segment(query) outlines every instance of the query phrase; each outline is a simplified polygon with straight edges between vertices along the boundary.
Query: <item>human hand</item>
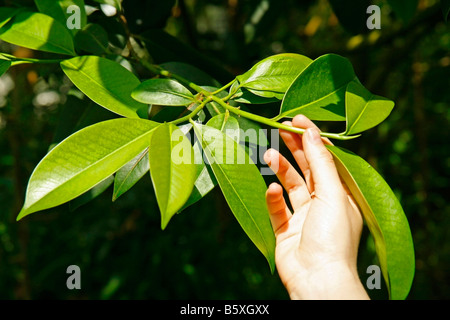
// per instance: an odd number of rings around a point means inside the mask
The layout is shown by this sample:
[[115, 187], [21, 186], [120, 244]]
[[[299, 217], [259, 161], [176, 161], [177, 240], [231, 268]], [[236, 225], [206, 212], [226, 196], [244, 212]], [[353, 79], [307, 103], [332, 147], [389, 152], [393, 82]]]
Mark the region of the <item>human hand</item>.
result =
[[266, 193], [266, 200], [276, 238], [275, 260], [279, 275], [289, 294], [292, 299], [369, 299], [359, 279], [356, 266], [358, 248], [363, 224], [361, 213], [346, 186], [340, 179], [331, 154], [323, 143], [332, 144], [328, 139], [320, 137], [319, 130], [314, 123], [301, 114], [285, 124], [307, 129], [302, 136], [291, 132], [280, 130], [280, 135], [299, 166], [304, 178], [294, 168], [277, 150], [269, 149], [264, 156], [264, 160], [276, 174], [287, 193], [294, 213], [293, 214], [287, 206], [283, 196], [283, 189], [278, 183], [272, 183]]

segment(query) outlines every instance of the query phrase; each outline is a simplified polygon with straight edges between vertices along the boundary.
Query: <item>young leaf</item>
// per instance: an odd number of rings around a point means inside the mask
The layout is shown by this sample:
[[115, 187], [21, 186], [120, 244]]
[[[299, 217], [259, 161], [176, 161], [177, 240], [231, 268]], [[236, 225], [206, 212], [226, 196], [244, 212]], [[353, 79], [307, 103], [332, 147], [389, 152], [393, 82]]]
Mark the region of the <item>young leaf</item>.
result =
[[17, 219], [18, 220], [34, 212], [54, 207], [78, 197], [106, 178], [111, 175], [145, 149], [150, 143], [150, 139], [154, 129], [161, 124], [147, 120], [139, 119], [127, 119], [122, 118], [101, 122], [83, 129], [70, 136], [55, 147], [43, 158], [32, 173], [27, 189], [25, 203]]
[[155, 131], [151, 140], [149, 155], [150, 172], [158, 204], [161, 214], [161, 228], [164, 229], [172, 217], [185, 203], [188, 199], [193, 189], [196, 176], [196, 167], [194, 163], [194, 156], [192, 146], [181, 130], [172, 124], [164, 123]]
[[25, 12], [20, 12], [8, 23], [0, 28], [0, 39], [7, 42], [17, 45], [32, 49], [49, 52], [70, 55], [75, 55], [72, 36], [66, 27], [51, 17], [41, 13]]
[[390, 295], [390, 299], [405, 299], [408, 294], [413, 280], [415, 267], [413, 240], [407, 219], [400, 204], [392, 190], [386, 182], [370, 165], [357, 155], [344, 149], [333, 146], [327, 146], [335, 160], [338, 171], [361, 209], [375, 242], [375, 247], [381, 267]]
[[290, 54], [280, 54], [269, 57], [259, 62], [250, 69], [250, 70], [236, 78], [239, 82], [239, 87], [245, 88], [254, 94], [262, 97], [282, 99], [284, 94], [294, 80], [312, 61], [310, 58], [302, 55], [288, 53]]
[[[35, 3], [39, 11], [42, 13], [52, 17], [66, 27], [68, 19], [72, 16], [71, 10], [67, 10], [70, 6], [74, 6], [78, 7], [79, 11], [79, 15], [80, 29], [86, 25], [87, 21], [87, 17], [85, 9], [85, 5], [84, 0], [34, 0]], [[68, 30], [74, 35], [80, 30], [77, 28], [73, 28]]]
[[257, 167], [239, 144], [227, 135], [216, 129], [206, 126], [195, 124], [194, 129], [196, 136], [202, 142], [202, 147], [219, 185], [226, 200], [238, 222], [249, 237], [266, 258], [273, 273], [275, 266], [275, 239], [271, 225], [267, 208], [265, 204], [265, 194], [267, 187]]
[[140, 84], [139, 79], [132, 73], [118, 63], [107, 59], [96, 56], [82, 56], [66, 60], [61, 62], [61, 67], [64, 72], [75, 85], [92, 100], [103, 107], [117, 114], [131, 118], [138, 118], [141, 113], [144, 118], [147, 111], [147, 105], [139, 103], [130, 97], [130, 94], [134, 88]]
[[348, 83], [356, 79], [352, 64], [346, 58], [333, 54], [328, 54], [320, 57], [315, 60], [299, 75], [288, 89], [282, 102], [279, 118], [284, 117], [293, 117], [299, 114], [303, 114], [312, 120], [333, 121], [345, 121], [345, 107], [344, 100], [346, 88]]
[[182, 106], [190, 104], [195, 101], [192, 93], [185, 87], [176, 81], [169, 79], [151, 79], [145, 81], [135, 88], [132, 93], [131, 96], [136, 100], [143, 103], [170, 106]]
[[97, 55], [102, 55], [107, 50], [108, 46], [108, 35], [106, 31], [100, 25], [91, 23], [87, 25], [75, 35], [74, 42], [75, 40], [75, 46], [77, 50], [80, 50]]
[[380, 96], [374, 95], [358, 82], [357, 81], [353, 81], [348, 84], [346, 94], [346, 122], [347, 120], [345, 135], [351, 135], [359, 133], [369, 129], [377, 125], [386, 119], [394, 107], [394, 102]]
[[115, 174], [113, 196], [112, 200], [114, 201], [137, 183], [149, 170], [149, 166], [148, 147], [124, 166]]

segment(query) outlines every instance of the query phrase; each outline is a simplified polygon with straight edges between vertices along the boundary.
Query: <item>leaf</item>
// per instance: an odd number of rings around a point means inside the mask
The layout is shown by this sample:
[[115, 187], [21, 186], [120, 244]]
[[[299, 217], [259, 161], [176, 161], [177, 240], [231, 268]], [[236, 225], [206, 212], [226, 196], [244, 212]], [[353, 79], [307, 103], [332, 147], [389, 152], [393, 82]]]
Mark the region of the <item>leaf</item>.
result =
[[206, 126], [195, 124], [194, 129], [196, 135], [199, 140], [217, 181], [232, 212], [243, 229], [255, 245], [263, 254], [266, 258], [273, 273], [275, 266], [275, 239], [271, 225], [267, 208], [265, 204], [265, 194], [267, 187], [264, 180], [255, 164], [251, 160], [242, 147], [231, 138], [217, 129]]
[[70, 136], [55, 147], [41, 160], [31, 175], [27, 188], [25, 203], [18, 216], [17, 221], [31, 213], [57, 206], [73, 199], [84, 193], [122, 167], [148, 146], [154, 129], [161, 124], [147, 120], [139, 119], [127, 119], [121, 118], [101, 122], [83, 129]]
[[229, 113], [224, 113], [217, 115], [210, 119], [206, 124], [207, 126], [215, 128], [221, 131], [237, 142], [239, 142], [240, 131], [239, 124], [238, 120], [236, 118], [232, 117], [231, 117]]
[[[240, 141], [243, 145], [246, 141], [253, 144], [262, 146], [264, 147], [268, 145], [267, 137], [262, 128], [258, 123], [250, 120], [246, 118], [238, 116], [230, 112], [230, 116], [236, 118], [239, 124], [239, 127], [244, 134], [240, 134]], [[208, 112], [213, 116], [227, 112], [224, 108], [212, 100], [211, 102], [206, 105]], [[215, 91], [214, 87], [202, 87], [208, 91]], [[238, 106], [233, 100], [229, 101], [230, 105], [237, 107]], [[225, 92], [221, 92], [217, 95], [220, 97], [223, 97], [227, 95]], [[245, 111], [249, 110], [244, 106], [240, 108]]]
[[415, 266], [413, 240], [407, 219], [400, 204], [392, 190], [386, 182], [370, 165], [357, 155], [347, 150], [333, 146], [327, 146], [335, 160], [338, 171], [361, 209], [370, 231], [375, 241], [376, 250], [383, 274], [392, 299], [406, 299], [414, 277]]
[[122, 10], [121, 5], [121, 0], [93, 0], [96, 2], [102, 4], [109, 5], [113, 7], [118, 11], [120, 11]]
[[359, 133], [374, 127], [385, 120], [388, 117], [394, 106], [394, 102], [383, 97], [374, 95], [358, 82], [357, 81], [353, 81], [348, 84], [346, 94], [346, 119], [347, 123], [346, 128], [345, 135], [351, 135]]
[[172, 216], [183, 206], [188, 199], [193, 189], [196, 175], [196, 169], [192, 147], [188, 139], [184, 136], [183, 132], [174, 125], [169, 123], [164, 123], [155, 132], [151, 140], [149, 155], [150, 172], [158, 204], [161, 214], [161, 228], [165, 229]]
[[419, 0], [388, 0], [388, 2], [392, 9], [398, 17], [406, 23], [410, 21], [412, 19], [416, 12], [418, 6]]
[[305, 56], [297, 54], [280, 54], [271, 56], [259, 62], [248, 71], [241, 75], [235, 78], [240, 82], [239, 87], [245, 88], [254, 94], [262, 97], [282, 99], [284, 94], [294, 80], [312, 61], [311, 59]]
[[0, 76], [1, 76], [5, 73], [7, 72], [11, 65], [11, 61], [5, 60], [0, 59]]
[[0, 39], [10, 43], [32, 49], [49, 52], [70, 55], [75, 55], [72, 36], [66, 27], [54, 19], [42, 13], [24, 12], [20, 12], [7, 24], [0, 28]]
[[118, 63], [107, 59], [95, 56], [82, 56], [63, 61], [61, 63], [61, 67], [64, 72], [77, 87], [92, 100], [103, 107], [117, 114], [131, 118], [138, 118], [142, 113], [142, 117], [146, 117], [147, 110], [147, 106], [138, 102], [131, 98], [130, 94], [134, 88], [140, 84], [139, 79], [132, 73]]
[[282, 102], [279, 118], [284, 117], [293, 117], [299, 114], [303, 114], [312, 120], [331, 121], [341, 121], [345, 120], [345, 105], [344, 100], [346, 88], [348, 83], [356, 79], [352, 64], [346, 58], [333, 54], [328, 54], [320, 57], [315, 60], [298, 76], [289, 88]]
[[149, 163], [148, 148], [147, 148], [124, 166], [115, 174], [113, 196], [112, 200], [114, 201], [120, 196], [133, 187], [149, 170]]
[[[34, 0], [37, 7], [40, 12], [49, 16], [50, 16], [59, 22], [66, 27], [68, 18], [72, 16], [73, 12], [66, 10], [71, 6], [76, 6], [81, 10], [79, 11], [80, 15], [79, 17], [80, 23], [80, 28], [82, 28], [86, 25], [87, 21], [87, 17], [85, 9], [85, 5], [84, 0]], [[69, 31], [74, 35], [78, 32], [79, 29], [75, 28]]]
[[[236, 91], [236, 93], [230, 98], [233, 100], [240, 103], [253, 104], [265, 104], [278, 101], [280, 100], [275, 97], [270, 98], [264, 97], [265, 93], [261, 91], [255, 90], [250, 91], [245, 89], [246, 88], [241, 88]], [[257, 94], [253, 93], [252, 92], [257, 92]], [[238, 81], [236, 83], [239, 85]]]
[[193, 94], [185, 87], [176, 81], [169, 79], [151, 79], [145, 81], [134, 89], [131, 95], [136, 100], [143, 103], [170, 106], [183, 106], [195, 102]]
[[21, 11], [22, 11], [22, 8], [1, 7], [0, 7], [0, 28], [2, 27], [10, 21], [15, 15]]
[[81, 30], [77, 33], [74, 39], [76, 49], [80, 50], [97, 55], [105, 53], [108, 47], [108, 35], [106, 31], [100, 25], [91, 23], [87, 25]]
[[74, 199], [69, 202], [70, 211], [72, 212], [79, 208], [80, 207], [94, 199], [100, 195], [105, 191], [107, 190], [110, 185], [114, 182], [114, 177], [111, 175], [104, 180], [100, 182], [88, 191], [80, 196]]

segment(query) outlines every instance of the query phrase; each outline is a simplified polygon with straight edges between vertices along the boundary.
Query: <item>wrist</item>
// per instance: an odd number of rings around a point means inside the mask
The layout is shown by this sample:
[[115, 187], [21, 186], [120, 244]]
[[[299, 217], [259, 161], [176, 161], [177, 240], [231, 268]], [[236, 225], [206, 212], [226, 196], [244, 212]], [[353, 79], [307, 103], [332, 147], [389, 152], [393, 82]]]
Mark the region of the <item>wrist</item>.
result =
[[340, 264], [334, 264], [323, 267], [315, 268], [315, 269], [299, 273], [297, 278], [290, 281], [286, 286], [291, 299], [314, 300], [353, 300], [370, 299], [362, 284], [357, 273], [356, 269]]

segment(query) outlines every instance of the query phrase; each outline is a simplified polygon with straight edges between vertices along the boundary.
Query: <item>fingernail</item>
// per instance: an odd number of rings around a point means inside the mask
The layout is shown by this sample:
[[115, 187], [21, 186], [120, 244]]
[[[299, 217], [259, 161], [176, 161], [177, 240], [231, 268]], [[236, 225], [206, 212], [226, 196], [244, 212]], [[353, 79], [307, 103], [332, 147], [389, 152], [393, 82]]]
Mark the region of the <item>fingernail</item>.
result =
[[272, 157], [273, 151], [272, 149], [268, 149], [264, 154], [264, 158], [263, 156], [265, 162], [267, 163], [265, 164], [270, 164], [271, 159]]
[[308, 141], [313, 144], [321, 144], [322, 142], [320, 134], [317, 128], [310, 128], [306, 130], [306, 132]]

